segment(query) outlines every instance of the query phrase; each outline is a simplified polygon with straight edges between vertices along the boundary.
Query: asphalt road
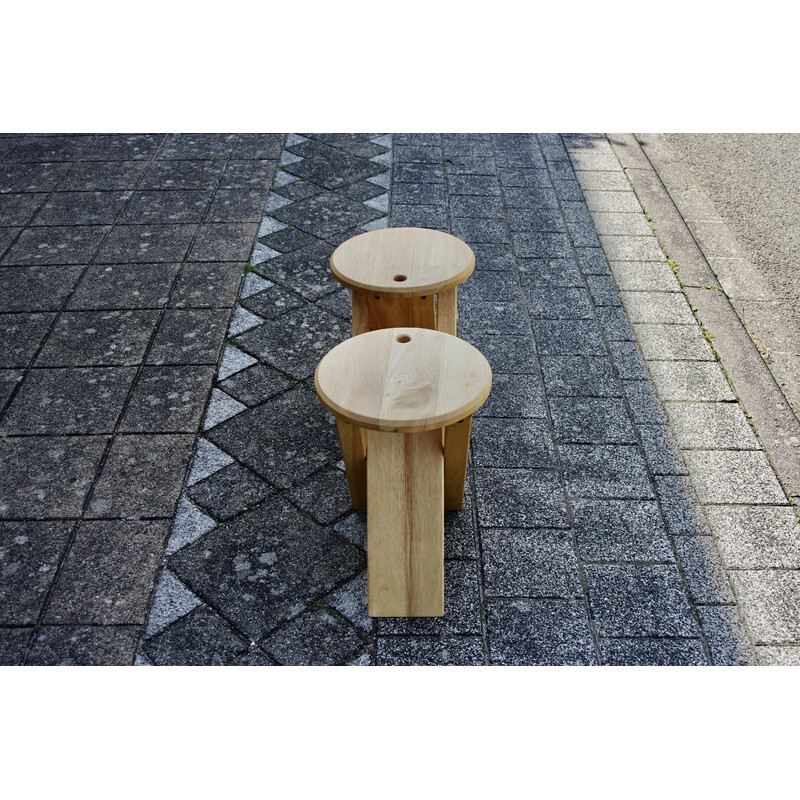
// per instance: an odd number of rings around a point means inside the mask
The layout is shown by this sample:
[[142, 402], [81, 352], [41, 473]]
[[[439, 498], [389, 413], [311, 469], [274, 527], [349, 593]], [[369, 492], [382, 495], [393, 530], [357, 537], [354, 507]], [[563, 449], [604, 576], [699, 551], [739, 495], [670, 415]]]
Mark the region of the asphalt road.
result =
[[800, 257], [800, 134], [754, 134], [710, 133], [706, 134], [667, 134], [668, 139], [681, 156], [696, 180], [767, 283], [789, 319], [800, 331], [800, 279], [797, 268]]

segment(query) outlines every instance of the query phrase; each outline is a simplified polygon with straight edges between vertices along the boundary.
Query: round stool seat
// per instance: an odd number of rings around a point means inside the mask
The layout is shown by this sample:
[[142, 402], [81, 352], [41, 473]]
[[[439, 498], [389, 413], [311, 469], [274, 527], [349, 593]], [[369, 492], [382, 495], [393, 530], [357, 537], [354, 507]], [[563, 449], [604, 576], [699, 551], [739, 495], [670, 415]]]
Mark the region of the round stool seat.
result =
[[315, 385], [319, 399], [328, 410], [349, 423], [372, 430], [409, 433], [436, 429], [455, 423], [469, 416], [483, 404], [491, 389], [491, 368], [484, 356], [474, 347], [461, 339], [436, 330], [416, 328], [387, 328], [361, 334], [339, 344], [321, 360], [315, 373]]
[[334, 277], [348, 288], [370, 293], [408, 297], [432, 294], [459, 284], [472, 274], [475, 264], [474, 253], [466, 243], [448, 233], [422, 228], [400, 227], [380, 229], [355, 236], [339, 245], [331, 256], [330, 265]]

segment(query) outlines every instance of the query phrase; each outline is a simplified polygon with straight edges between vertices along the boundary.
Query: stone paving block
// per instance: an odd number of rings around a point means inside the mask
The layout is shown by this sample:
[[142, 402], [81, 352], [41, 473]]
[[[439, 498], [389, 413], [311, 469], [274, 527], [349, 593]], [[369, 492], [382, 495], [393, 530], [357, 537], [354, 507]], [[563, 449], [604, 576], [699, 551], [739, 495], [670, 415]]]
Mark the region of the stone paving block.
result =
[[477, 273], [484, 271], [513, 271], [516, 267], [516, 260], [512, 252], [509, 244], [475, 243], [471, 247], [475, 255]]
[[148, 620], [145, 632], [145, 637], [149, 637], [161, 631], [203, 603], [167, 569], [162, 569], [156, 586], [148, 615]]
[[[497, 197], [501, 196], [500, 187], [497, 177], [485, 175], [457, 175], [449, 174], [447, 181], [447, 185], [450, 196], [457, 195], [493, 196]], [[400, 180], [396, 176], [394, 180]]]
[[99, 626], [68, 625], [64, 626], [43, 626], [39, 628], [30, 646], [26, 664], [33, 666], [130, 666], [133, 662], [136, 645], [140, 632], [139, 626]]
[[520, 259], [518, 263], [520, 281], [523, 287], [548, 287], [583, 288], [584, 281], [574, 260], [570, 259], [554, 259], [550, 260], [534, 259]]
[[446, 511], [444, 518], [444, 553], [446, 559], [478, 559], [477, 539], [473, 507], [474, 503], [470, 486], [470, 476], [468, 476], [463, 508], [457, 511]]
[[487, 601], [490, 664], [495, 665], [548, 665], [552, 666], [569, 665], [593, 665], [597, 663], [586, 607], [584, 601], [541, 599], [492, 599]]
[[147, 607], [155, 577], [169, 530], [169, 521], [114, 521], [81, 522], [54, 586], [43, 620], [44, 624], [140, 625], [145, 623]]
[[30, 224], [36, 226], [68, 226], [113, 224], [130, 198], [130, 192], [118, 191], [108, 192], [58, 192], [51, 195], [49, 199]]
[[81, 159], [85, 161], [111, 161], [148, 160], [153, 157], [164, 139], [163, 134], [96, 134], [81, 153]]
[[702, 630], [711, 651], [712, 663], [716, 665], [733, 665], [750, 666], [758, 663], [755, 649], [747, 634], [744, 623], [735, 605], [720, 606], [716, 605], [698, 605], [697, 609], [701, 622]]
[[626, 380], [621, 382], [624, 394], [628, 402], [634, 422], [638, 424], [667, 424], [667, 418], [663, 408], [650, 382], [642, 380]]
[[[402, 183], [444, 183], [444, 168], [440, 165], [412, 163], [407, 163], [395, 162], [392, 171], [392, 180], [393, 186]], [[492, 194], [499, 195], [499, 187]], [[450, 182], [450, 189], [452, 190], [452, 178]]]
[[39, 369], [30, 371], [22, 383], [0, 426], [0, 435], [39, 434], [94, 434], [111, 433], [122, 410], [122, 405], [136, 374], [135, 368], [101, 368], [73, 369]]
[[448, 228], [446, 206], [427, 205], [423, 206], [393, 204], [390, 213], [392, 227], [419, 227], [440, 230], [446, 232]]
[[0, 588], [0, 625], [31, 625], [36, 623], [68, 543], [74, 523], [66, 521], [48, 522], [15, 522], [5, 521], [0, 523], [0, 568], [4, 577]]
[[476, 468], [475, 473], [475, 485], [479, 524], [481, 527], [512, 528], [548, 527], [568, 528], [569, 522], [562, 487], [557, 473], [553, 471], [530, 469], [492, 469]]
[[[334, 526], [334, 531], [339, 535], [366, 552], [367, 541], [366, 512], [353, 512], [340, 522]], [[444, 519], [447, 520], [447, 512]]]
[[96, 256], [95, 262], [105, 264], [123, 264], [133, 262], [145, 263], [154, 262], [170, 262], [181, 261], [185, 256], [197, 229], [196, 224], [151, 224], [149, 225], [117, 225], [111, 231]]
[[553, 188], [547, 187], [525, 188], [504, 186], [502, 194], [504, 202], [509, 209], [515, 209], [520, 208], [535, 211], [542, 209], [559, 210], [559, 200]]
[[252, 407], [290, 388], [292, 384], [272, 368], [256, 364], [238, 372], [220, 383], [219, 387], [227, 393], [246, 405]]
[[665, 404], [671, 427], [680, 446], [686, 449], [747, 449], [754, 450], [761, 448], [738, 403], [704, 402], [670, 402]]
[[170, 134], [165, 137], [156, 157], [160, 160], [165, 159], [222, 159], [229, 156], [237, 140], [237, 134], [211, 134], [207, 133], [199, 134]]
[[21, 370], [0, 369], [0, 410], [4, 406], [17, 386], [22, 380], [25, 373]]
[[672, 476], [654, 476], [658, 498], [665, 518], [668, 532], [672, 536], [695, 535], [710, 535], [711, 531], [692, 484], [688, 476], [676, 475]]
[[589, 397], [552, 397], [549, 402], [556, 440], [561, 443], [586, 444], [616, 443], [621, 444], [636, 444], [636, 436], [624, 404], [621, 399]]
[[138, 188], [142, 190], [212, 190], [216, 187], [221, 175], [226, 166], [225, 160], [206, 159], [204, 160], [162, 160], [152, 162], [140, 182]]
[[134, 193], [119, 219], [120, 224], [157, 224], [198, 223], [202, 221], [209, 206], [213, 193], [209, 188], [202, 190], [174, 190], [138, 191]]
[[676, 567], [669, 565], [601, 565], [589, 564], [584, 567], [595, 628], [600, 637], [696, 637], [700, 633], [692, 615], [685, 588]]
[[554, 320], [594, 320], [593, 308], [588, 294], [584, 289], [574, 288], [525, 288], [525, 294], [526, 302], [531, 319]]
[[693, 603], [711, 605], [736, 604], [724, 566], [720, 558], [714, 537], [708, 536], [679, 536], [674, 538], [674, 545], [689, 591], [690, 598]]
[[492, 389], [486, 402], [475, 414], [475, 418], [484, 417], [531, 418], [543, 418], [547, 416], [543, 389], [540, 381], [536, 375], [511, 375], [499, 373], [494, 373], [492, 377]]
[[483, 530], [481, 537], [484, 565], [485, 592], [487, 596], [546, 598], [560, 598], [567, 599], [581, 597], [582, 593], [578, 564], [573, 547], [571, 532], [564, 530], [494, 530]]
[[373, 619], [367, 615], [367, 572], [364, 568], [354, 578], [343, 585], [330, 594], [325, 596], [318, 604], [321, 608], [327, 606], [342, 615], [360, 631], [368, 637], [372, 635], [374, 624]]
[[620, 397], [622, 392], [611, 362], [607, 357], [559, 356], [557, 357], [542, 357], [540, 360], [546, 391], [549, 397]]
[[655, 501], [612, 501], [576, 499], [572, 501], [575, 533], [581, 559], [588, 561], [612, 561], [616, 562], [635, 561], [649, 561], [674, 562], [673, 552], [658, 505]]
[[561, 445], [559, 449], [567, 492], [570, 496], [575, 497], [614, 499], [650, 499], [654, 497], [644, 459], [638, 447], [627, 445], [570, 445]]
[[706, 508], [706, 515], [728, 569], [767, 569], [771, 568], [800, 569], [800, 524], [795, 509], [789, 506], [719, 506]]
[[258, 505], [274, 493], [273, 489], [251, 471], [237, 463], [233, 463], [190, 487], [187, 493], [192, 500], [218, 521], [225, 521]]
[[168, 435], [126, 434], [116, 437], [113, 441], [102, 471], [95, 485], [87, 516], [91, 518], [152, 516], [173, 517], [183, 481], [185, 467], [189, 461], [193, 443], [193, 435]]
[[695, 484], [700, 501], [705, 504], [782, 504], [786, 502], [786, 498], [763, 451], [712, 451], [686, 450], [684, 456]]
[[636, 667], [651, 666], [705, 666], [709, 663], [700, 639], [643, 639], [600, 639], [599, 643], [603, 665]]
[[[581, 224], [592, 225], [592, 217], [585, 203], [581, 201], [565, 201], [561, 203], [561, 211], [566, 222], [572, 224]], [[592, 246], [599, 247], [599, 242]]]
[[[651, 262], [620, 262], [614, 263], [614, 278], [620, 290], [628, 292], [638, 291], [649, 292], [663, 292], [680, 293], [681, 289], [676, 277], [667, 263], [663, 261]], [[628, 217], [633, 215], [624, 214], [619, 216]]]
[[45, 227], [32, 227], [24, 229], [2, 259], [2, 266], [24, 266], [41, 264], [56, 265], [86, 264], [91, 260], [111, 227], [100, 225], [84, 225], [79, 226]]
[[628, 341], [610, 341], [609, 346], [617, 373], [622, 380], [649, 380], [649, 374], [646, 364], [636, 343]]
[[756, 645], [800, 644], [800, 572], [788, 570], [765, 570], [732, 570], [730, 575], [738, 600]]
[[282, 165], [282, 171], [331, 190], [340, 188], [348, 184], [381, 174], [386, 169], [383, 165], [319, 143], [306, 142], [294, 147], [293, 151], [304, 158], [295, 162]]
[[[504, 205], [500, 197], [482, 197], [470, 195], [452, 195], [449, 199], [449, 207], [451, 215], [456, 218], [466, 218], [505, 219], [506, 213]], [[445, 204], [444, 186], [433, 184], [397, 184], [392, 191], [392, 203]]]
[[364, 555], [359, 549], [315, 523], [281, 498], [273, 498], [254, 510], [214, 530], [169, 558], [169, 567], [194, 593], [210, 604], [254, 640], [261, 640], [282, 623], [299, 613], [311, 602], [326, 594], [364, 567]]
[[637, 429], [641, 440], [647, 462], [653, 475], [682, 475], [689, 473], [669, 427], [660, 425], [639, 425]]
[[288, 226], [279, 230], [273, 232], [265, 236], [259, 236], [259, 241], [268, 247], [282, 253], [289, 253], [299, 249], [305, 247], [318, 243], [318, 239], [296, 228]]
[[598, 326], [592, 321], [585, 321], [539, 320], [533, 319], [532, 326], [535, 343], [540, 354], [545, 356], [566, 355], [597, 356], [606, 356], [607, 352], [599, 333]]
[[599, 247], [600, 242], [595, 231], [594, 226], [590, 223], [584, 223], [568, 222], [567, 225], [572, 242], [575, 247]]
[[21, 666], [24, 662], [27, 646], [34, 632], [33, 628], [15, 628], [0, 628], [0, 666]]
[[609, 275], [588, 275], [586, 279], [586, 284], [593, 302], [598, 306], [617, 306], [621, 305], [615, 284]]
[[459, 305], [465, 308], [481, 301], [494, 302], [500, 301], [515, 302], [520, 299], [519, 286], [513, 273], [505, 271], [487, 271], [472, 275], [458, 290]]
[[496, 173], [495, 160], [491, 156], [465, 155], [463, 154], [453, 155], [445, 159], [444, 166], [448, 178], [452, 175], [483, 175], [495, 177]]
[[466, 242], [497, 243], [503, 244], [509, 242], [509, 235], [505, 221], [500, 219], [468, 217], [451, 217], [450, 226], [451, 233]]
[[230, 666], [276, 666], [276, 662], [258, 648], [254, 648], [241, 655], [236, 657], [227, 664]]
[[485, 664], [482, 640], [480, 636], [470, 636], [452, 637], [446, 636], [425, 638], [421, 637], [389, 636], [377, 637], [376, 648], [376, 665], [381, 666], [480, 666]]
[[697, 325], [696, 321], [686, 300], [682, 293], [646, 291], [620, 291], [620, 298], [631, 323]]
[[341, 288], [341, 286], [332, 276], [328, 263], [333, 247], [320, 242], [311, 246], [273, 258], [264, 263], [256, 265], [255, 272], [267, 279], [283, 287], [289, 287], [307, 300], [316, 300]]
[[4, 255], [22, 229], [19, 227], [0, 227], [0, 258]]
[[623, 193], [615, 191], [608, 191], [586, 190], [584, 194], [586, 205], [591, 212], [603, 212], [641, 214], [642, 209], [634, 193]]
[[545, 189], [550, 188], [552, 184], [547, 169], [529, 169], [499, 166], [497, 171], [501, 184], [506, 187], [544, 188]]
[[[385, 187], [377, 184], [371, 180], [362, 181], [343, 187], [340, 191], [343, 195], [358, 202], [363, 202], [371, 200], [385, 194], [388, 186]], [[377, 181], [382, 179], [378, 176], [376, 176]], [[390, 182], [387, 177], [387, 184]]]
[[720, 368], [715, 362], [695, 361], [656, 361], [648, 363], [649, 369], [660, 398], [665, 402], [672, 401], [721, 401], [732, 402], [736, 399]]
[[533, 420], [482, 418], [476, 418], [473, 423], [471, 443], [474, 464], [479, 467], [522, 468], [557, 468], [550, 427], [546, 420]]
[[[392, 203], [402, 205], [412, 205], [445, 206], [446, 198], [444, 184], [419, 181], [412, 183], [395, 183], [392, 188]], [[498, 198], [495, 202], [498, 210], [502, 211], [502, 206]], [[492, 212], [491, 216], [500, 216]]]
[[534, 374], [538, 372], [534, 345], [528, 336], [486, 335], [470, 335], [463, 338], [474, 346], [482, 353], [489, 363], [493, 372], [509, 374]]
[[610, 271], [604, 254], [601, 248], [597, 247], [576, 247], [575, 250], [579, 266], [582, 272], [587, 275], [610, 275]]
[[250, 189], [268, 191], [275, 177], [277, 164], [276, 160], [230, 159], [225, 167], [224, 171], [219, 180], [219, 189]]
[[143, 642], [143, 650], [155, 665], [190, 666], [219, 666], [227, 664], [236, 656], [243, 653], [248, 649], [249, 643], [218, 615], [206, 607], [202, 607], [185, 616], [159, 634]]
[[694, 325], [634, 324], [634, 329], [638, 343], [644, 355], [647, 360], [696, 360], [713, 361], [714, 357], [708, 342], [704, 339], [699, 327]]
[[308, 513], [320, 524], [329, 525], [341, 517], [351, 509], [351, 500], [346, 477], [344, 473], [336, 467], [328, 466], [288, 492], [286, 496], [297, 506]]
[[759, 660], [762, 665], [771, 666], [796, 666], [800, 665], [800, 647], [796, 646], [774, 647], [761, 646], [756, 648]]
[[0, 218], [4, 226], [27, 226], [48, 197], [48, 193], [2, 193], [0, 197]]
[[0, 169], [0, 192], [8, 193], [52, 192], [63, 179], [70, 168], [70, 163], [9, 163], [5, 161]]
[[79, 516], [86, 496], [92, 485], [95, 473], [106, 445], [107, 437], [98, 436], [64, 437], [38, 437], [0, 438], [0, 461], [3, 465], [3, 479], [0, 483], [0, 518], [12, 517], [32, 520], [46, 518], [66, 518]]
[[365, 159], [369, 159], [381, 154], [388, 152], [391, 146], [391, 134], [380, 136], [372, 134], [359, 133], [355, 134], [343, 133], [333, 133], [321, 134], [315, 133], [306, 135], [319, 141]]
[[129, 160], [127, 161], [78, 161], [70, 168], [68, 164], [38, 165], [62, 168], [57, 180], [59, 191], [93, 191], [134, 190], [148, 166], [148, 162], [144, 160]]
[[257, 232], [257, 224], [250, 222], [238, 222], [234, 223], [219, 223], [201, 224], [197, 229], [196, 237], [189, 253], [189, 258], [196, 261], [244, 261], [251, 252], [252, 244]]
[[658, 261], [666, 259], [655, 237], [652, 233], [648, 236], [620, 236], [600, 235], [599, 239], [608, 260], [612, 262], [629, 262]]
[[633, 193], [632, 188], [626, 177], [621, 170], [612, 171], [581, 171], [579, 174], [581, 189], [586, 192], [608, 192], [612, 191]]
[[152, 309], [161, 308], [166, 305], [180, 265], [173, 263], [150, 264], [91, 265], [87, 268], [67, 306], [69, 310], [103, 310], [148, 308]]
[[70, 162], [78, 158], [90, 142], [90, 135], [56, 134], [29, 134], [4, 158], [8, 163], [23, 162], [56, 162], [63, 161]]
[[123, 433], [153, 433], [180, 432], [193, 433], [197, 431], [214, 373], [214, 366], [188, 366], [144, 367], [138, 378], [119, 429]]
[[340, 617], [323, 609], [314, 609], [301, 614], [263, 640], [262, 647], [281, 665], [330, 666], [342, 663], [355, 655], [363, 646], [363, 641], [352, 627]]
[[522, 258], [553, 259], [568, 259], [572, 257], [572, 249], [568, 236], [563, 233], [520, 233], [512, 234], [516, 254]]
[[0, 366], [5, 368], [18, 367], [27, 367], [40, 347], [42, 342], [48, 334], [55, 318], [55, 314], [0, 314], [0, 335], [3, 341], [3, 347], [0, 351]]
[[[459, 324], [462, 336], [482, 334], [519, 336], [529, 334], [528, 317], [522, 304], [513, 302], [482, 302], [478, 301], [471, 303], [460, 303], [459, 312]], [[349, 316], [349, 292], [347, 295]]]
[[159, 325], [147, 357], [147, 363], [152, 365], [171, 364], [216, 364], [222, 347], [224, 333], [231, 309], [171, 310], [165, 312]]
[[[643, 214], [636, 214], [609, 212], [594, 212], [592, 216], [592, 222], [598, 234], [602, 236], [632, 236], [650, 237], [654, 234]], [[668, 267], [664, 262], [664, 266], [670, 273], [673, 283], [677, 282]]]
[[242, 262], [211, 262], [209, 263], [185, 263], [182, 267], [175, 284], [169, 303], [170, 307], [210, 308], [230, 307], [234, 305], [243, 276]]
[[554, 232], [566, 233], [566, 226], [563, 218], [557, 209], [508, 208], [506, 212], [509, 228], [513, 233]]

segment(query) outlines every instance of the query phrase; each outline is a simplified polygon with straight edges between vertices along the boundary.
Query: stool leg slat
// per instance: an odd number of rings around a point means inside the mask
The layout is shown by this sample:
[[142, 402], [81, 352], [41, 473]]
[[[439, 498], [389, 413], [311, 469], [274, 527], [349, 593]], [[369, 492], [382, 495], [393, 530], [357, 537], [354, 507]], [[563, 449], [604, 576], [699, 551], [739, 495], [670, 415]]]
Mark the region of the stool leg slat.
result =
[[472, 417], [470, 416], [459, 422], [448, 426], [444, 430], [444, 504], [446, 510], [461, 510], [463, 503]]
[[357, 510], [365, 510], [367, 506], [367, 479], [365, 439], [362, 429], [337, 417], [336, 421], [353, 508]]
[[352, 295], [352, 335], [355, 336], [370, 331], [369, 310], [367, 296], [365, 293], [353, 290]]
[[436, 326], [437, 330], [442, 331], [451, 335], [457, 335], [457, 298], [456, 287], [438, 292], [437, 309], [437, 317]]

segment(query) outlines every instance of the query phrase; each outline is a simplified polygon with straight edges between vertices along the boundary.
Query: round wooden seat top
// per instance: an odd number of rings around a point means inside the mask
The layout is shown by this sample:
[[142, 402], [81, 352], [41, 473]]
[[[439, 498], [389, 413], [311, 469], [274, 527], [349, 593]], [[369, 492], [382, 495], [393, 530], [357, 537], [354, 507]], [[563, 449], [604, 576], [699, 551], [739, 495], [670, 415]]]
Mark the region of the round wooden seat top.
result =
[[492, 379], [491, 368], [485, 357], [472, 345], [454, 336], [435, 330], [415, 328], [387, 328], [358, 335], [339, 344], [322, 358], [315, 373], [315, 387], [320, 400], [329, 411], [355, 425], [375, 430], [407, 433], [434, 429], [460, 421], [480, 407], [488, 396]]
[[330, 265], [334, 278], [349, 288], [373, 293], [398, 295], [407, 297], [431, 294], [457, 285], [472, 274], [475, 264], [474, 253], [466, 243], [452, 235], [431, 229], [408, 227], [380, 229], [355, 236], [339, 245], [331, 256]]

